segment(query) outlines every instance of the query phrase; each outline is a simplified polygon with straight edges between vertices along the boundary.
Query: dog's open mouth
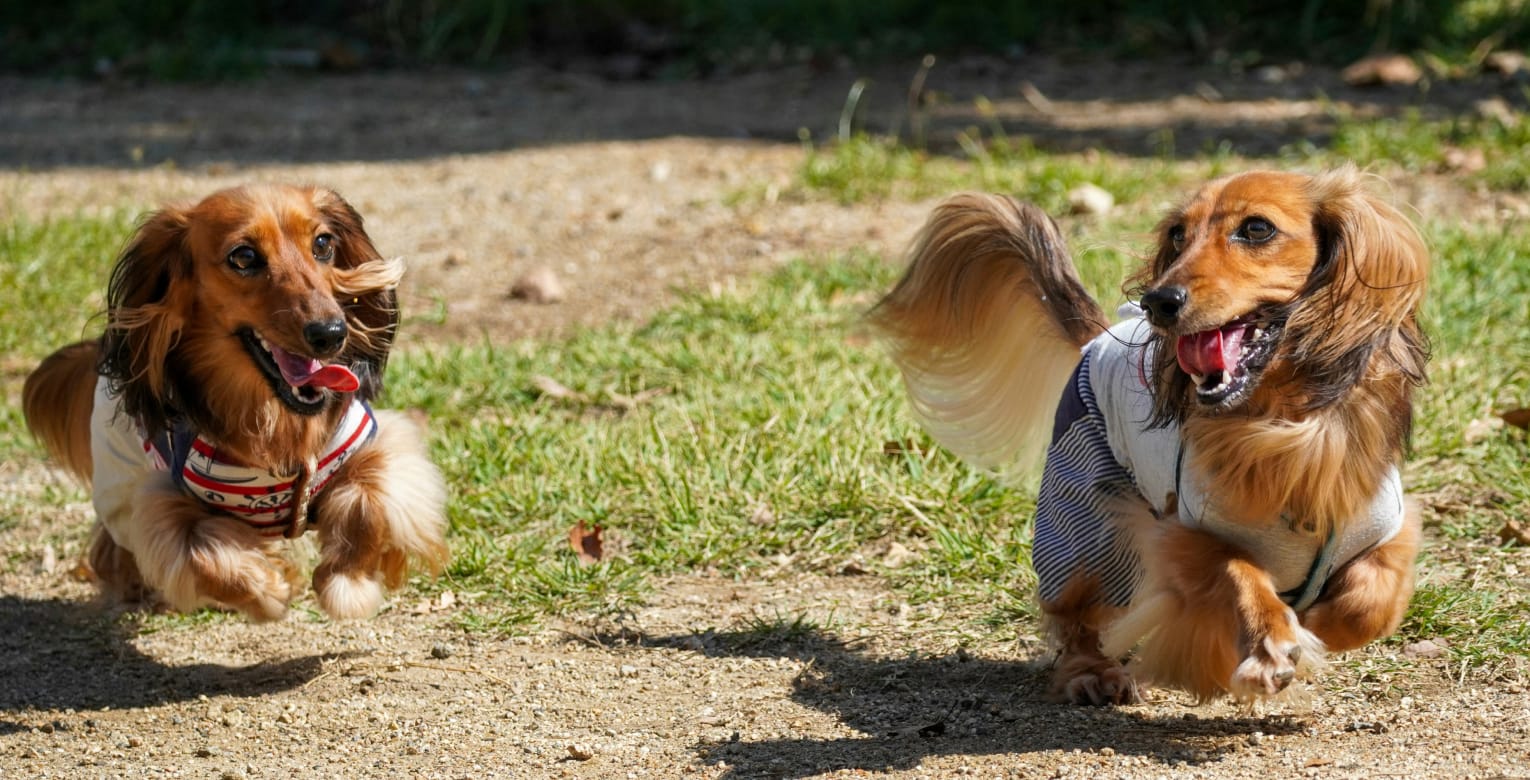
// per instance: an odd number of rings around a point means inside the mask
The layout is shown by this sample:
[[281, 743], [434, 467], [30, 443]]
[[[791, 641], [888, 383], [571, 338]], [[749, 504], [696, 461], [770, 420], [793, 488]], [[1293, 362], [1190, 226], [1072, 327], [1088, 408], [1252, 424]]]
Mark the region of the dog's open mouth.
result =
[[1192, 379], [1198, 401], [1207, 406], [1232, 406], [1244, 399], [1257, 383], [1259, 375], [1269, 362], [1280, 334], [1281, 324], [1280, 320], [1262, 319], [1256, 313], [1228, 322], [1219, 328], [1180, 336], [1175, 345], [1180, 368]]
[[350, 368], [337, 364], [323, 364], [315, 359], [291, 353], [271, 343], [251, 329], [245, 328], [237, 334], [257, 365], [270, 383], [275, 394], [289, 408], [301, 414], [315, 414], [322, 410], [331, 393], [355, 392], [360, 386], [359, 379]]

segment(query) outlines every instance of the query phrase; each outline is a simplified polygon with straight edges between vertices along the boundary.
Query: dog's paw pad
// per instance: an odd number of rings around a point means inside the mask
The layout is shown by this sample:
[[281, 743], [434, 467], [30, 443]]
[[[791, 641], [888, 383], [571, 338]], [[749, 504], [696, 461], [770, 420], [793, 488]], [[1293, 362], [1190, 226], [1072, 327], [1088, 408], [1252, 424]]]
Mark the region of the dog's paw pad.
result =
[[384, 592], [381, 583], [369, 577], [339, 574], [328, 578], [317, 587], [318, 600], [325, 613], [335, 620], [344, 620], [368, 618], [375, 614], [383, 602]]

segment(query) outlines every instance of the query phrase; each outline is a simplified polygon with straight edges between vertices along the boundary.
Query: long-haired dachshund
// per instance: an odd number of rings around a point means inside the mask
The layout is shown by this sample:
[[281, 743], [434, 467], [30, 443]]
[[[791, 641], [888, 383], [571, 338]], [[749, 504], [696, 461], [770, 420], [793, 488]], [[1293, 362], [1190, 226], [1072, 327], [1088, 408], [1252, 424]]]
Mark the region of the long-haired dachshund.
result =
[[870, 315], [888, 340], [919, 415], [938, 441], [973, 463], [1011, 465], [1044, 448], [1046, 456], [1036, 511], [1032, 556], [1049, 633], [1059, 647], [1054, 692], [1078, 704], [1139, 702], [1142, 692], [1123, 659], [1135, 652], [1136, 678], [1189, 691], [1202, 700], [1228, 694], [1247, 701], [1276, 694], [1330, 651], [1352, 649], [1395, 631], [1412, 592], [1421, 518], [1401, 491], [1399, 472], [1410, 430], [1412, 390], [1423, 381], [1428, 346], [1416, 320], [1429, 265], [1421, 234], [1399, 211], [1366, 192], [1354, 168], [1317, 175], [1257, 171], [1212, 181], [1158, 225], [1156, 254], [1132, 282], [1142, 305], [1113, 327], [1081, 285], [1056, 224], [1034, 207], [1000, 196], [963, 193], [938, 206], [916, 240], [907, 274]]
[[22, 405], [28, 425], [55, 457], [90, 487], [97, 516], [87, 560], [103, 589], [129, 599], [159, 597], [178, 610], [213, 604], [241, 611], [256, 621], [281, 618], [294, 594], [298, 573], [283, 554], [281, 540], [316, 528], [320, 547], [312, 582], [321, 608], [336, 619], [367, 617], [379, 609], [385, 589], [403, 584], [411, 558], [436, 571], [445, 562], [444, 481], [426, 453], [423, 432], [407, 415], [372, 410], [367, 402], [379, 393], [397, 322], [395, 294], [403, 262], [380, 258], [354, 208], [330, 190], [279, 186], [252, 186], [220, 191], [194, 205], [167, 208], [149, 216], [119, 258], [109, 280], [104, 336], [65, 347], [44, 360], [25, 382]]

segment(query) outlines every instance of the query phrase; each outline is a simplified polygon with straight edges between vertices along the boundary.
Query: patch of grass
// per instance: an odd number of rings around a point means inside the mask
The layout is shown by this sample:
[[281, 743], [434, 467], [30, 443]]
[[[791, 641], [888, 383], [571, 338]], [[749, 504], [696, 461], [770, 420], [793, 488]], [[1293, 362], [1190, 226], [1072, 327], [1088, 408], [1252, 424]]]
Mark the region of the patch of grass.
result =
[[[7, 397], [18, 398], [23, 378], [45, 356], [67, 343], [97, 335], [102, 321], [91, 318], [103, 309], [105, 288], [112, 262], [132, 229], [131, 217], [123, 213], [106, 219], [60, 218], [41, 222], [11, 221], [0, 222], [0, 312], [6, 312], [0, 320], [0, 389]], [[0, 459], [12, 460], [24, 452], [36, 452], [22, 423], [19, 408], [8, 403], [0, 409]]]
[[[440, 463], [452, 477], [459, 558], [451, 574], [455, 590], [492, 593], [479, 602], [485, 613], [618, 611], [641, 594], [642, 576], [706, 569], [727, 576], [777, 576], [783, 571], [835, 572], [873, 541], [896, 537], [922, 553], [894, 574], [915, 592], [967, 592], [972, 598], [1029, 576], [1020, 565], [1028, 545], [1023, 523], [1030, 497], [997, 489], [938, 450], [888, 457], [882, 442], [922, 436], [904, 415], [893, 370], [855, 333], [859, 317], [897, 271], [875, 257], [851, 256], [827, 264], [798, 263], [744, 290], [689, 297], [646, 324], [587, 331], [555, 344], [482, 345], [403, 354], [394, 365], [389, 404], [422, 407], [432, 415]], [[572, 565], [567, 530], [579, 522], [604, 525], [613, 559], [606, 565], [584, 569]], [[532, 389], [534, 375], [550, 375], [579, 397], [551, 398]], [[601, 400], [658, 389], [665, 391], [622, 413]], [[1000, 526], [990, 526], [992, 517], [1017, 518]]]
[[1441, 118], [1431, 118], [1412, 108], [1396, 117], [1358, 119], [1350, 116], [1338, 115], [1335, 133], [1326, 148], [1303, 142], [1285, 153], [1288, 158], [1306, 160], [1315, 158], [1335, 163], [1348, 160], [1377, 171], [1419, 173], [1451, 173], [1477, 181], [1494, 190], [1530, 191], [1530, 159], [1522, 152], [1530, 142], [1530, 123], [1513, 116], [1462, 114]]
[[1042, 151], [1025, 137], [1010, 139], [997, 125], [985, 132], [973, 128], [961, 134], [962, 158], [934, 155], [910, 148], [893, 139], [861, 134], [842, 142], [810, 147], [797, 181], [802, 196], [825, 197], [847, 204], [885, 198], [920, 199], [970, 189], [1005, 193], [1034, 203], [1053, 214], [1065, 214], [1069, 211], [1068, 192], [1087, 183], [1107, 189], [1118, 202], [1139, 202], [1148, 196], [1172, 192], [1189, 179], [1190, 172], [1205, 172], [1205, 164], [1180, 165], [1164, 160], [1138, 161], [1108, 153], [1053, 154]]

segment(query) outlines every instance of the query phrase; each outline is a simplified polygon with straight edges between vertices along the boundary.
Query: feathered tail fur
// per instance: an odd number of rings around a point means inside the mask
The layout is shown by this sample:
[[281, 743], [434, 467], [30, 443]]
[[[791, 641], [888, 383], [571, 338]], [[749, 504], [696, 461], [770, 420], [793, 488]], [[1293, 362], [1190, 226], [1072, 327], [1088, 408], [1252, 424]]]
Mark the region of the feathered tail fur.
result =
[[1025, 472], [1039, 462], [1062, 388], [1079, 360], [1079, 349], [1108, 326], [1104, 313], [1081, 285], [1058, 226], [1040, 209], [1004, 196], [964, 192], [938, 205], [914, 241], [906, 276], [870, 313], [871, 324], [888, 340], [917, 414], [938, 443], [975, 465]]
[[84, 484], [90, 484], [92, 470], [90, 425], [96, 384], [99, 350], [97, 341], [81, 341], [59, 349], [43, 361], [24, 381], [22, 404], [26, 423], [33, 434], [59, 462]]

